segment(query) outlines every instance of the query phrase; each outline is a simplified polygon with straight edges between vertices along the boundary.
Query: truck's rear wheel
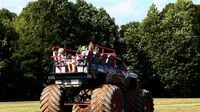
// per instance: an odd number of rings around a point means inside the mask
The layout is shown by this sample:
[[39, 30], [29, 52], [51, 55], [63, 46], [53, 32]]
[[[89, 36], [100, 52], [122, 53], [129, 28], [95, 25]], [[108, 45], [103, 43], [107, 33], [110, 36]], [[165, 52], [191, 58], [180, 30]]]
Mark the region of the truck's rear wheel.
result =
[[41, 94], [40, 101], [40, 106], [41, 112], [62, 112], [62, 111], [64, 104], [63, 98], [64, 94], [64, 92], [63, 88], [59, 85], [50, 85], [45, 88], [43, 90]]
[[92, 94], [91, 105], [91, 111], [94, 112], [121, 112], [122, 110], [123, 105], [123, 101], [121, 92], [120, 88], [114, 85], [109, 84], [106, 84], [102, 85], [98, 88], [95, 89]]
[[128, 90], [126, 94], [125, 95], [125, 99], [126, 99], [125, 101], [124, 112], [144, 112], [144, 102], [143, 98], [141, 94], [138, 90], [132, 89], [133, 90]]

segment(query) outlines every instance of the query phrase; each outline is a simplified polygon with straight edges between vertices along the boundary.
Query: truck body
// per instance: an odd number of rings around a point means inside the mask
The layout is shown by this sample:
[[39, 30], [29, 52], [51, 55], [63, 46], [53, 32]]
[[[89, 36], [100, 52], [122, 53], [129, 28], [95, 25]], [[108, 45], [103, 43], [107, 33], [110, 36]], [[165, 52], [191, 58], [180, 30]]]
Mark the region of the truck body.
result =
[[[48, 82], [51, 82], [51, 84], [45, 88], [41, 94], [41, 99], [40, 97], [41, 105], [41, 111], [46, 112], [54, 112], [66, 111], [81, 112], [85, 110], [93, 112], [101, 111], [104, 112], [119, 112], [123, 111], [128, 112], [132, 110], [134, 112], [134, 108], [132, 109], [128, 108], [133, 104], [136, 104], [135, 100], [138, 96], [142, 102], [140, 105], [142, 105], [141, 112], [152, 112], [153, 110], [152, 103], [153, 105], [153, 100], [150, 98], [148, 101], [144, 100], [144, 97], [148, 96], [149, 92], [146, 92], [148, 95], [144, 96], [144, 90], [139, 90], [137, 84], [137, 75], [134, 73], [128, 70], [123, 62], [117, 55], [114, 49], [104, 47], [97, 45], [91, 44], [88, 46], [83, 46], [81, 51], [74, 50], [65, 48], [53, 47], [52, 51], [52, 55], [53, 63], [52, 72], [48, 78]], [[124, 101], [127, 97], [132, 99], [131, 102]], [[108, 104], [106, 106], [102, 104]], [[99, 97], [104, 96], [106, 97]]]

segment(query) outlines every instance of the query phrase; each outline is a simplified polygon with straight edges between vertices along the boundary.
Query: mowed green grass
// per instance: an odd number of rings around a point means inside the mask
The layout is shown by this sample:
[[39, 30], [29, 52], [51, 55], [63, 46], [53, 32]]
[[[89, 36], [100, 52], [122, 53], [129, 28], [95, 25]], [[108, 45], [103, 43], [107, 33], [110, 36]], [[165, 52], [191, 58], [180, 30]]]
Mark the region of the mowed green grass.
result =
[[[154, 104], [155, 111], [153, 112], [200, 112], [200, 98], [188, 98], [184, 99], [180, 98], [155, 98], [154, 101], [155, 106]], [[39, 101], [23, 101], [25, 102], [20, 101], [18, 102], [0, 102], [0, 112], [40, 112], [39, 107]]]
[[21, 101], [17, 102], [0, 102], [0, 112], [40, 112], [39, 107], [39, 101]]
[[155, 107], [154, 105], [155, 111], [156, 112], [200, 112], [200, 98], [183, 98], [185, 99], [179, 98], [162, 98], [164, 99], [157, 98], [159, 99], [155, 98], [154, 101]]

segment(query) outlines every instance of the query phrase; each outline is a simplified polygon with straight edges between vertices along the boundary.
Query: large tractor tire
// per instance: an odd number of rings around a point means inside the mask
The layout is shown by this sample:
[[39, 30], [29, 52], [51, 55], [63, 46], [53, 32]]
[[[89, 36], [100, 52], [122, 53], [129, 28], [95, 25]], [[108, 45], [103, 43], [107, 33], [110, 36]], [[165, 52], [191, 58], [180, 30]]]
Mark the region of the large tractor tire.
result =
[[153, 112], [154, 110], [154, 108], [153, 99], [150, 91], [146, 90], [142, 90], [142, 94], [145, 102], [145, 112]]
[[145, 112], [144, 109], [145, 104], [144, 106], [144, 100], [142, 95], [140, 91], [133, 89], [129, 90], [128, 90], [126, 94], [125, 92], [125, 99], [124, 104], [125, 102], [124, 108], [124, 112]]
[[40, 101], [40, 106], [41, 112], [61, 112], [63, 111], [64, 101], [63, 99], [64, 95], [64, 89], [59, 85], [50, 85], [45, 88], [43, 90], [41, 94]]
[[114, 85], [109, 84], [105, 84], [103, 85], [102, 85], [94, 90], [93, 91], [91, 101], [91, 112], [121, 112], [123, 108], [123, 101], [122, 94], [120, 88]]

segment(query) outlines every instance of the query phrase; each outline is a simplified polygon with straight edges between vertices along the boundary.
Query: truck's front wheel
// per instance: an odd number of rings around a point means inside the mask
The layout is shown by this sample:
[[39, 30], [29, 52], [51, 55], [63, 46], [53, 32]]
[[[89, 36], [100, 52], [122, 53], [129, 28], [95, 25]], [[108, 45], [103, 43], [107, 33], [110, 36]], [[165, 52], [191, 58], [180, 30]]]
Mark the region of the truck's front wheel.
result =
[[129, 89], [125, 95], [125, 99], [126, 99], [125, 101], [124, 112], [145, 112], [144, 107], [145, 106], [144, 103], [143, 96], [142, 96], [140, 91], [136, 89], [135, 91], [135, 89], [131, 89], [130, 91]]
[[63, 95], [64, 97], [64, 92], [63, 88], [59, 85], [50, 85], [46, 87], [45, 87], [42, 92], [41, 94], [40, 101], [40, 106], [41, 112], [62, 112], [62, 111], [64, 104]]
[[94, 90], [92, 94], [91, 105], [91, 111], [94, 112], [121, 112], [123, 107], [123, 101], [121, 92], [120, 88], [114, 85], [109, 84], [106, 84], [102, 85]]

